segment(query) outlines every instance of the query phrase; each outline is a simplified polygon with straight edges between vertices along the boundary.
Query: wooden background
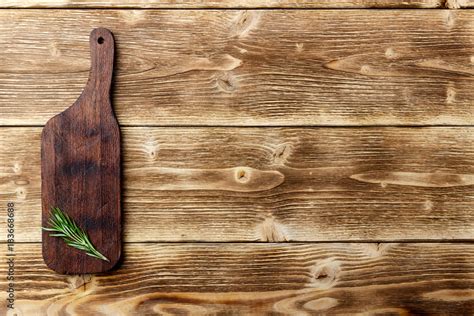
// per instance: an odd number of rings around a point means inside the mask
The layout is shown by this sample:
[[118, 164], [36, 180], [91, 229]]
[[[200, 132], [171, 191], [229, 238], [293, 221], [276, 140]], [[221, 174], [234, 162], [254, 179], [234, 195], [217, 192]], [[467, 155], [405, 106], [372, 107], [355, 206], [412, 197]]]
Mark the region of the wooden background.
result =
[[[3, 214], [0, 219], [0, 313], [6, 313], [6, 204], [12, 200], [16, 206], [16, 310], [9, 315], [239, 315], [473, 315], [474, 309], [474, 88], [474, 2], [469, 0], [371, 1], [288, 1], [161, 1], [9, 0], [0, 2], [0, 203]], [[88, 35], [91, 29], [100, 26], [113, 30], [116, 39], [117, 61], [113, 100], [123, 137], [124, 182], [123, 193], [124, 239], [123, 262], [114, 272], [96, 275], [60, 276], [47, 269], [41, 257], [40, 132], [48, 118], [68, 107], [79, 95], [86, 82], [90, 64]]]

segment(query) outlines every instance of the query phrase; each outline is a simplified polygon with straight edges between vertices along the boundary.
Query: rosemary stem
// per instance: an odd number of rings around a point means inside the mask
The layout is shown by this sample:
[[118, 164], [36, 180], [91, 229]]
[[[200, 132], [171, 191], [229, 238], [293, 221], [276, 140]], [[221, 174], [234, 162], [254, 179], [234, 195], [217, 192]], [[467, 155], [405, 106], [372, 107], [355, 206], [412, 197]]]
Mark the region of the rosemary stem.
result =
[[61, 237], [67, 245], [85, 252], [88, 255], [108, 262], [111, 261], [96, 249], [90, 240], [88, 234], [75, 223], [72, 218], [56, 207], [51, 208], [51, 215], [48, 223], [51, 227], [42, 227], [43, 230], [54, 233], [49, 236], [56, 237]]

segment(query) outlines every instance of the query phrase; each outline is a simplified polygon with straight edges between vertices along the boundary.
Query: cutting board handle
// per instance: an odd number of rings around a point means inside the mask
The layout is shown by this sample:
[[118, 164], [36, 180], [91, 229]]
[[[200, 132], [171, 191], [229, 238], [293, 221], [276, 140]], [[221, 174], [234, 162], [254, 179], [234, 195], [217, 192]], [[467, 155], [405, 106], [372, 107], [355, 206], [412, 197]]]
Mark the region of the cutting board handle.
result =
[[91, 32], [90, 37], [91, 61], [91, 67], [89, 76], [89, 80], [87, 84], [87, 90], [94, 91], [102, 91], [101, 96], [105, 99], [109, 98], [112, 79], [114, 59], [114, 52], [115, 46], [113, 34], [108, 29], [102, 28], [96, 28]]

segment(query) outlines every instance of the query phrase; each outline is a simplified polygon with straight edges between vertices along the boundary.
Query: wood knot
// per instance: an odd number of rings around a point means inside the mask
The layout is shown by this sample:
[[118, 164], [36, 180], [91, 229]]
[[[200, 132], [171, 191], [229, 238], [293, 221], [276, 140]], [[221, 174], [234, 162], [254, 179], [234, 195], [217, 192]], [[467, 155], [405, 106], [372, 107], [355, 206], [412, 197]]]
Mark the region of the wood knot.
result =
[[249, 181], [250, 177], [250, 170], [241, 169], [237, 169], [236, 172], [236, 179], [238, 182], [245, 183]]
[[234, 76], [228, 72], [225, 72], [220, 75], [217, 79], [217, 85], [220, 90], [227, 93], [231, 93], [236, 90], [236, 80]]
[[16, 193], [17, 199], [21, 200], [25, 200], [26, 198], [26, 189], [23, 187], [19, 187], [16, 189]]
[[12, 168], [14, 173], [17, 174], [21, 174], [22, 170], [22, 165], [20, 163], [16, 163], [12, 166], [14, 167]]
[[285, 164], [288, 158], [291, 154], [291, 145], [287, 144], [280, 144], [275, 150], [273, 156], [273, 162], [276, 164], [282, 165]]
[[320, 262], [312, 267], [310, 271], [313, 277], [310, 286], [325, 289], [333, 287], [336, 283], [338, 277], [341, 270], [340, 266], [340, 262], [332, 258], [330, 258]]
[[295, 44], [296, 48], [296, 52], [298, 53], [301, 53], [303, 51], [304, 45], [303, 43], [297, 43]]
[[393, 48], [387, 48], [385, 52], [385, 54], [386, 58], [390, 59], [394, 59], [398, 56], [397, 55], [394, 50]]
[[61, 56], [61, 52], [59, 48], [58, 49], [59, 44], [55, 42], [51, 43], [50, 46], [49, 51], [50, 49], [51, 56], [57, 58]]
[[82, 274], [83, 282], [83, 288], [86, 293], [89, 293], [94, 291], [97, 286], [95, 276], [90, 274], [84, 274], [83, 276]]
[[446, 102], [447, 104], [451, 104], [455, 102], [456, 92], [456, 91], [452, 86], [448, 86], [446, 90]]
[[363, 247], [363, 251], [367, 256], [371, 258], [375, 258], [380, 257], [384, 255], [392, 248], [394, 244], [390, 243], [369, 243], [367, 244], [362, 244], [361, 246]]
[[87, 295], [95, 291], [97, 286], [96, 284], [96, 280], [94, 276], [95, 275], [86, 274], [82, 274], [84, 275], [71, 275], [67, 277], [68, 285], [69, 289], [70, 289], [75, 292], [80, 292], [80, 295]]
[[449, 9], [458, 9], [465, 5], [466, 5], [466, 0], [446, 0], [445, 3], [445, 7]]
[[282, 242], [289, 241], [285, 227], [281, 224], [276, 221], [273, 217], [267, 217], [258, 227], [259, 236], [261, 241], [270, 242]]
[[368, 65], [362, 65], [360, 69], [360, 73], [364, 75], [369, 75], [373, 73], [372, 68]]
[[254, 11], [240, 11], [234, 19], [231, 28], [231, 36], [236, 37], [244, 37], [248, 35], [257, 25], [260, 18], [260, 12]]
[[74, 290], [78, 289], [82, 289], [84, 284], [84, 280], [82, 276], [80, 275], [72, 275], [67, 277], [67, 282], [69, 289]]
[[148, 139], [143, 146], [143, 151], [149, 160], [156, 160], [157, 154], [159, 150], [159, 144], [157, 140], [153, 139]]
[[119, 11], [122, 19], [127, 25], [134, 26], [141, 22], [145, 21], [147, 17], [147, 11], [145, 10], [122, 10], [124, 11]]
[[428, 200], [426, 200], [423, 204], [423, 206], [424, 210], [429, 211], [431, 211], [432, 210], [434, 205], [432, 201]]
[[142, 186], [153, 185], [159, 190], [223, 190], [239, 192], [255, 192], [273, 189], [284, 182], [285, 176], [280, 172], [276, 170], [260, 170], [249, 167], [240, 167], [220, 169], [192, 169], [172, 168], [143, 167], [139, 168], [126, 170], [125, 177], [132, 173], [135, 175], [135, 178], [140, 179], [139, 175], [149, 179], [149, 182], [140, 181], [140, 183], [130, 184], [131, 186], [136, 185]]
[[447, 10], [446, 13], [445, 23], [448, 30], [452, 29], [454, 27], [455, 23], [456, 16], [455, 18], [456, 13], [450, 10]]

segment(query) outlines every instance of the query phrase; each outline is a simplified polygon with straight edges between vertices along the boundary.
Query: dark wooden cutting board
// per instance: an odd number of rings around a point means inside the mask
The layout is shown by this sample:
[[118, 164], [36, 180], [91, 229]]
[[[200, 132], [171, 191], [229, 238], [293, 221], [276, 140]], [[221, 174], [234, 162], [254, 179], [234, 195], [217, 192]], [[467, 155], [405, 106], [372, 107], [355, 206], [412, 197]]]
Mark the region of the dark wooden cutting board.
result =
[[114, 60], [114, 38], [109, 30], [103, 28], [93, 29], [90, 35], [91, 65], [89, 79], [81, 95], [72, 106], [49, 120], [43, 130], [42, 135], [41, 157], [42, 223], [43, 227], [47, 227], [51, 208], [57, 207], [67, 214], [83, 229], [87, 232], [95, 248], [110, 260], [109, 262], [94, 258], [81, 251], [66, 245], [61, 238], [49, 236], [49, 232], [43, 231], [43, 255], [46, 265], [60, 274], [98, 273], [111, 269], [118, 261], [121, 253], [120, 156], [120, 130], [111, 105], [110, 94]]

